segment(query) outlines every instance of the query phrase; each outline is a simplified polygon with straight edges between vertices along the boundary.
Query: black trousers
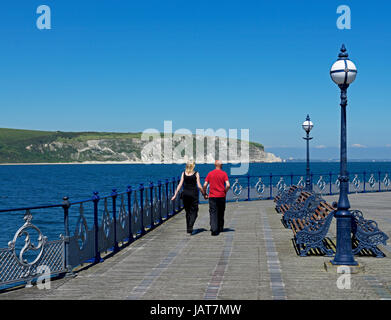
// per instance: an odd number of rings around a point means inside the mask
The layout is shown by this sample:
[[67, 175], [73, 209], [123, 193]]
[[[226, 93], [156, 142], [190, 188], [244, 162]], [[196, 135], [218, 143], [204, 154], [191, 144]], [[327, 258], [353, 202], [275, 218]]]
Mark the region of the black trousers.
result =
[[225, 196], [220, 198], [209, 198], [209, 203], [210, 223], [211, 231], [214, 232], [222, 232], [224, 228], [224, 216], [226, 204], [226, 200]]
[[198, 215], [198, 209], [199, 211], [198, 204], [199, 200], [198, 197], [190, 196], [184, 194], [183, 197], [184, 208], [186, 213], [186, 220], [187, 232], [190, 232], [189, 233], [193, 231], [193, 227]]

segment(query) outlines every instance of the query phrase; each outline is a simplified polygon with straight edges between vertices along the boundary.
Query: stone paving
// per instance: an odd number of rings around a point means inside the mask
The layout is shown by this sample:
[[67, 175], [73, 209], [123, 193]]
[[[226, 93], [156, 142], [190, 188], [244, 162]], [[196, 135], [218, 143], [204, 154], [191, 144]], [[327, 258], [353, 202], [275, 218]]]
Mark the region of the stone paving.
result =
[[[51, 281], [51, 290], [40, 290], [36, 287], [19, 289], [0, 294], [0, 299], [114, 299], [183, 300], [204, 299], [208, 300], [221, 299], [255, 300], [314, 299], [391, 299], [391, 246], [379, 247], [386, 255], [385, 259], [366, 256], [356, 256], [356, 260], [365, 266], [365, 271], [351, 276], [351, 289], [337, 289], [337, 279], [342, 275], [324, 270], [324, 262], [332, 259], [324, 256], [299, 257], [293, 247], [291, 230], [284, 228], [280, 220], [280, 214], [275, 213], [273, 201], [253, 201], [227, 204], [225, 223], [225, 231], [216, 237], [211, 237], [209, 229], [209, 217], [207, 205], [201, 205], [195, 228], [200, 232], [189, 237], [185, 232], [185, 213], [180, 213], [154, 230], [103, 262], [81, 271], [73, 278], [67, 278]], [[365, 218], [377, 220], [380, 229], [391, 236], [391, 193], [354, 194], [349, 197], [352, 209], [361, 209]], [[335, 220], [330, 227], [329, 238], [335, 241]], [[337, 199], [337, 195], [324, 198], [330, 203]]]

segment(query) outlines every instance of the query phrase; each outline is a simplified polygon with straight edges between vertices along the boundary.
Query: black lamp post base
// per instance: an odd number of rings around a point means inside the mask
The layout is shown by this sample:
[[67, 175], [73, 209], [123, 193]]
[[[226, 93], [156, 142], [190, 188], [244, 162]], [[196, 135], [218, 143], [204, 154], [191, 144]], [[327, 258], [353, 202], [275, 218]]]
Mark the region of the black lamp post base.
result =
[[336, 262], [336, 259], [332, 260], [329, 262], [333, 265], [338, 266], [344, 265], [342, 266], [358, 266], [358, 263], [353, 259], [351, 259], [348, 257], [341, 256], [337, 258], [338, 259]]
[[335, 216], [337, 220], [337, 251], [334, 259], [330, 262], [334, 265], [345, 265], [356, 266], [359, 264], [354, 260], [354, 256], [352, 250], [351, 227], [351, 215], [349, 211], [345, 210], [341, 210], [336, 212]]

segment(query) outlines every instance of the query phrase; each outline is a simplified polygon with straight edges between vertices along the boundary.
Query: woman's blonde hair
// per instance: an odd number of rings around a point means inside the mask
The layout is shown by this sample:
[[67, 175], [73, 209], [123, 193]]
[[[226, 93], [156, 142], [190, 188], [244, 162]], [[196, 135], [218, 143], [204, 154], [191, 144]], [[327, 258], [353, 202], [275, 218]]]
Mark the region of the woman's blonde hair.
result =
[[185, 171], [186, 173], [190, 173], [193, 172], [193, 171], [195, 167], [195, 161], [193, 160], [188, 160], [186, 164], [186, 167]]

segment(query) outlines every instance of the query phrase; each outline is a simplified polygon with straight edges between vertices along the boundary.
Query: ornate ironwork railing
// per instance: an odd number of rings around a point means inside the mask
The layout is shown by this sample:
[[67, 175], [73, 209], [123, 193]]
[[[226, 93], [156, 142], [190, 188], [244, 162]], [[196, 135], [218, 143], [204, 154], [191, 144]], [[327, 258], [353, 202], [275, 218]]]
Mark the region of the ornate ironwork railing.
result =
[[[134, 241], [183, 209], [183, 201], [178, 196], [173, 202], [171, 199], [179, 182], [179, 177], [155, 184], [151, 183], [147, 185], [141, 184], [136, 188], [129, 185], [124, 193], [113, 189], [110, 195], [101, 196], [95, 191], [90, 199], [73, 202], [65, 197], [61, 204], [45, 206], [0, 210], [0, 213], [15, 214], [23, 214], [24, 222], [16, 232], [6, 248], [0, 249], [0, 290], [16, 285], [30, 283], [37, 280], [43, 269], [48, 268], [52, 277], [71, 273], [74, 268], [84, 263], [100, 263], [102, 253], [110, 251], [115, 252], [123, 245]], [[270, 174], [255, 176], [229, 176], [232, 186], [227, 195], [227, 201], [243, 201], [273, 199], [280, 191], [292, 185], [304, 186], [305, 176], [293, 174], [276, 175]], [[391, 191], [391, 172], [350, 173], [349, 189], [351, 193]], [[331, 173], [311, 174], [311, 183], [315, 192], [325, 195], [335, 194], [339, 192], [338, 174]], [[57, 212], [57, 225], [63, 215], [64, 230], [57, 240], [48, 239], [35, 222], [39, 222], [45, 226], [49, 212], [53, 213]], [[200, 195], [200, 203], [206, 201]]]
[[[232, 187], [227, 194], [227, 201], [245, 201], [258, 200], [273, 199], [279, 191], [289, 188], [292, 185], [305, 186], [305, 176], [296, 174], [286, 174], [280, 175], [271, 174], [255, 176], [250, 175], [238, 176], [229, 176]], [[350, 174], [349, 193], [359, 193], [374, 192], [391, 191], [391, 171], [389, 172], [354, 172]], [[339, 174], [331, 173], [311, 173], [311, 181], [313, 190], [318, 193], [325, 195], [339, 194]]]
[[[67, 274], [71, 274], [74, 268], [84, 263], [97, 263], [102, 261], [101, 253], [111, 251], [115, 252], [119, 250], [121, 244], [128, 244], [151, 230], [183, 209], [183, 201], [178, 197], [172, 201], [171, 199], [179, 182], [179, 178], [174, 178], [163, 183], [159, 181], [156, 185], [151, 182], [147, 187], [142, 184], [137, 188], [128, 187], [125, 192], [118, 192], [114, 188], [109, 196], [100, 197], [98, 192], [94, 192], [92, 198], [72, 203], [66, 196], [61, 204], [46, 206], [0, 210], [0, 213], [17, 214], [21, 212], [24, 213], [24, 224], [18, 229], [6, 248], [0, 249], [0, 290], [19, 285], [30, 285], [40, 277], [43, 271], [49, 270], [51, 277]], [[49, 240], [34, 222], [34, 215], [44, 208], [47, 214], [51, 210], [63, 210], [64, 231], [57, 240]], [[74, 222], [75, 229], [71, 231], [70, 220]]]

